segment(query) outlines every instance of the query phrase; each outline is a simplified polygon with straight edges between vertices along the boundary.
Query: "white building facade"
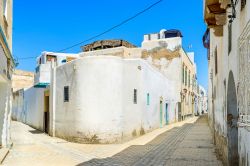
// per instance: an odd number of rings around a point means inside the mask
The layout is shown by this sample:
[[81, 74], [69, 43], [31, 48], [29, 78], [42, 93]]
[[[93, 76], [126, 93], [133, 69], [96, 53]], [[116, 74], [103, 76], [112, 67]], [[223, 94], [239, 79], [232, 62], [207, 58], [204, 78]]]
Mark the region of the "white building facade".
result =
[[12, 72], [14, 67], [14, 61], [12, 55], [12, 0], [5, 0], [0, 2], [0, 145], [3, 147], [10, 145], [10, 128], [12, 100], [11, 79]]
[[[21, 121], [47, 133], [52, 136], [59, 137], [70, 141], [84, 143], [116, 143], [126, 141], [168, 124], [176, 122], [185, 116], [181, 112], [180, 102], [184, 100], [188, 108], [185, 113], [193, 115], [193, 84], [195, 72], [194, 54], [187, 55], [183, 49], [174, 50], [181, 42], [181, 37], [169, 37], [173, 39], [164, 39], [163, 35], [164, 44], [174, 45], [172, 50], [165, 47], [161, 48], [160, 51], [152, 52], [153, 49], [159, 46], [149, 46], [158, 41], [144, 41], [141, 48], [129, 48], [122, 46], [111, 48], [94, 50], [90, 48], [91, 51], [83, 52], [75, 55], [58, 53], [44, 52], [41, 56], [37, 58], [38, 66], [36, 70], [34, 87], [19, 93], [15, 99], [16, 104], [15, 110], [20, 112], [16, 114]], [[183, 64], [191, 66], [188, 78], [188, 69], [184, 74]], [[186, 98], [180, 95], [181, 88], [186, 89]], [[19, 110], [19, 105], [23, 105], [23, 109]]]
[[208, 50], [209, 70], [208, 99], [208, 109], [210, 124], [214, 130], [214, 141], [226, 165], [249, 165], [250, 161], [250, 150], [249, 143], [250, 139], [249, 126], [249, 97], [250, 91], [249, 80], [250, 76], [249, 72], [250, 66], [249, 67], [250, 44], [249, 40], [250, 34], [250, 4], [248, 0], [232, 1], [222, 0], [220, 1], [204, 0], [204, 15], [208, 28], [203, 38], [204, 45]]

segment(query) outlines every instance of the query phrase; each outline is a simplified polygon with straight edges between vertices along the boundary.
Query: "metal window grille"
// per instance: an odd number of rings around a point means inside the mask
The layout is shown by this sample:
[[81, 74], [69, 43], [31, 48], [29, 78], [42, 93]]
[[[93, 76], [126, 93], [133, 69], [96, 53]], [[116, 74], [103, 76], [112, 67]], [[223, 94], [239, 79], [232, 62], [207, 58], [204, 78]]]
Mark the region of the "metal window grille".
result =
[[214, 59], [215, 57], [215, 76], [218, 72], [218, 63], [217, 65], [218, 61], [217, 57], [218, 59], [217, 54], [217, 46], [215, 49]]
[[65, 86], [64, 89], [64, 102], [69, 102], [69, 86]]
[[231, 22], [228, 26], [228, 54], [231, 52], [232, 48], [232, 26]]
[[133, 101], [135, 105], [136, 103], [137, 105], [137, 89], [134, 89]]

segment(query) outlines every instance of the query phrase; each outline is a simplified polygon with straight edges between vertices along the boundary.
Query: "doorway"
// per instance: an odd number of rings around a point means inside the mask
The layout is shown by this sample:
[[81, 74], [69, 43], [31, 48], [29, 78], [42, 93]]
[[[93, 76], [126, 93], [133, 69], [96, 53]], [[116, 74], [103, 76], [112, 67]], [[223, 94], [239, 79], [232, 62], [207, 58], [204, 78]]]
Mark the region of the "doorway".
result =
[[181, 105], [182, 105], [181, 102], [178, 102], [178, 121], [179, 123], [182, 119], [181, 108], [182, 110]]
[[48, 134], [49, 134], [49, 96], [48, 92], [45, 92], [44, 99], [44, 132]]
[[163, 113], [163, 109], [162, 111], [163, 106], [162, 105], [162, 101], [160, 101], [160, 127], [163, 127], [163, 114], [162, 116]]
[[169, 118], [168, 115], [169, 117], [168, 112], [168, 103], [166, 103], [165, 114], [165, 119], [166, 117], [165, 121], [166, 119], [166, 124], [170, 123], [169, 122]]
[[237, 125], [238, 117], [237, 104], [237, 100], [235, 84], [234, 77], [232, 71], [230, 71], [228, 80], [227, 95], [227, 126], [228, 144], [228, 154], [229, 164], [230, 166], [239, 165], [238, 144], [238, 130]]

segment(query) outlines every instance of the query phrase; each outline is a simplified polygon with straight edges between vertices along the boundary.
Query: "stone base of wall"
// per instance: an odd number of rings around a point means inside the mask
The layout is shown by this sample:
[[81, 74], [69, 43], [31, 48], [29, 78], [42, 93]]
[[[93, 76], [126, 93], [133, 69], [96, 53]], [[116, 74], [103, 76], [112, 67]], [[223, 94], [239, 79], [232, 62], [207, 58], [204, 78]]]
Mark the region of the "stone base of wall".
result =
[[228, 153], [227, 138], [221, 135], [216, 131], [215, 132], [215, 143], [217, 156], [223, 161], [223, 165], [228, 165]]

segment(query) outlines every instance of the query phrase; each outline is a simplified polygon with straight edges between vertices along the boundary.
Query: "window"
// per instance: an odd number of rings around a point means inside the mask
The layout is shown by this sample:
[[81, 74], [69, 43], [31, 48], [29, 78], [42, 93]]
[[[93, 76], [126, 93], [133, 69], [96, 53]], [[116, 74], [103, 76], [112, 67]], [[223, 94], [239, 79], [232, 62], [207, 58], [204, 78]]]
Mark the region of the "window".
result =
[[244, 9], [246, 4], [246, 0], [241, 0], [241, 10], [243, 10]]
[[60, 62], [65, 63], [68, 61], [65, 59], [64, 59]]
[[183, 63], [182, 70], [182, 81], [184, 85], [185, 81], [184, 83], [185, 79], [184, 77], [185, 77], [184, 69], [184, 65]]
[[64, 89], [64, 102], [69, 102], [69, 86], [65, 86]]
[[151, 36], [152, 35], [148, 34], [148, 40], [151, 40]]
[[7, 11], [8, 7], [7, 9], [8, 5], [8, 4], [7, 0], [3, 0], [3, 14], [5, 17], [6, 20], [7, 18], [8, 9]]
[[228, 28], [228, 54], [230, 54], [232, 47], [232, 25], [233, 24], [229, 23]]
[[185, 69], [185, 85], [187, 85], [187, 66]]
[[189, 70], [188, 81], [188, 87], [190, 87], [190, 72]]
[[137, 104], [137, 89], [134, 89], [134, 93], [133, 98], [134, 104]]
[[215, 56], [214, 54], [215, 62], [215, 75], [216, 75], [218, 71], [218, 67], [217, 60], [218, 62], [217, 57], [217, 46], [215, 49]]
[[147, 95], [147, 105], [150, 105], [150, 96], [148, 92]]

